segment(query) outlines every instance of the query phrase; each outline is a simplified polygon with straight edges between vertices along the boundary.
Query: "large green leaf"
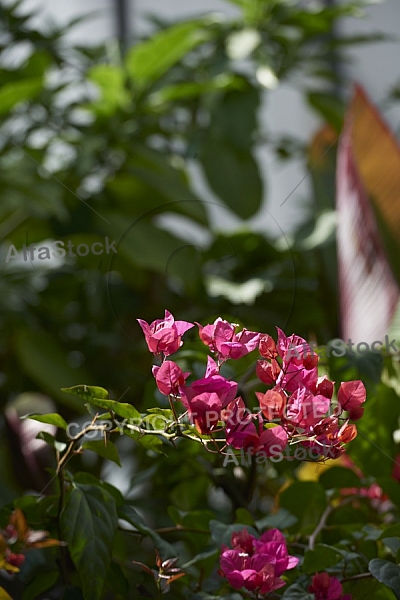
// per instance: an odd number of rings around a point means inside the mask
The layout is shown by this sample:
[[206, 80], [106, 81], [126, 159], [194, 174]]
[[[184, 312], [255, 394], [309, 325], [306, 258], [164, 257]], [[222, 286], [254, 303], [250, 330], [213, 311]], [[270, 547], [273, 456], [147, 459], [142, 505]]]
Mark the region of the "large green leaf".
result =
[[330, 489], [351, 488], [359, 488], [361, 485], [360, 479], [352, 469], [338, 466], [335, 466], [323, 472], [319, 478], [319, 482], [328, 490]]
[[[44, 573], [37, 574], [29, 584], [24, 591], [22, 596], [22, 600], [36, 600], [44, 592], [55, 585], [60, 576], [59, 570], [52, 570]], [[0, 600], [4, 600], [1, 595], [0, 596]]]
[[105, 64], [94, 66], [89, 72], [89, 79], [97, 85], [101, 93], [101, 97], [93, 103], [95, 110], [107, 116], [112, 115], [117, 110], [126, 106], [129, 102], [130, 96], [125, 85], [125, 74], [121, 67]]
[[317, 572], [326, 570], [326, 569], [335, 565], [342, 559], [342, 555], [333, 547], [323, 544], [317, 544], [313, 550], [308, 550], [305, 554], [303, 565], [303, 571], [307, 574], [313, 574]]
[[193, 275], [193, 251], [197, 252], [192, 244], [168, 232], [157, 227], [150, 222], [139, 218], [128, 224], [122, 214], [113, 214], [107, 213], [107, 218], [110, 223], [109, 230], [117, 241], [117, 247], [118, 253], [115, 259], [116, 264], [121, 258], [136, 266], [154, 271], [163, 275], [177, 277], [185, 284], [187, 279], [191, 283]]
[[287, 588], [283, 594], [283, 598], [287, 600], [315, 600], [314, 594], [308, 592], [299, 584], [294, 584]]
[[158, 108], [168, 108], [168, 103], [176, 101], [185, 100], [198, 97], [210, 93], [218, 91], [225, 91], [229, 89], [234, 89], [242, 86], [242, 80], [232, 75], [225, 74], [216, 77], [216, 78], [201, 82], [186, 82], [169, 85], [163, 87], [149, 96], [149, 107], [153, 109]]
[[146, 524], [144, 520], [135, 509], [135, 508], [130, 505], [126, 504], [118, 509], [118, 514], [119, 518], [125, 520], [136, 528], [139, 532], [148, 537], [153, 541], [155, 547], [164, 559], [171, 558], [177, 555], [174, 547], [163, 539], [162, 537]]
[[207, 180], [215, 194], [236, 214], [245, 219], [249, 218], [255, 214], [261, 206], [263, 191], [263, 187], [258, 166], [255, 160], [249, 151], [234, 147], [226, 141], [209, 137], [203, 146], [201, 153], [201, 160]]
[[62, 391], [66, 393], [71, 394], [83, 399], [84, 401], [89, 402], [93, 401], [95, 399], [108, 399], [109, 397], [107, 390], [98, 386], [92, 386], [81, 384], [66, 388], [62, 388]]
[[311, 106], [316, 109], [338, 133], [341, 131], [343, 125], [344, 115], [344, 104], [339, 100], [334, 95], [322, 92], [310, 92], [308, 95], [308, 100]]
[[211, 122], [203, 142], [199, 157], [209, 184], [220, 199], [236, 214], [240, 217], [246, 219], [254, 215], [260, 207], [263, 195], [263, 185], [257, 163], [252, 153], [252, 148], [257, 127], [257, 108], [259, 104], [259, 92], [247, 84], [247, 89], [230, 91], [223, 94], [213, 108]]
[[70, 554], [80, 576], [85, 600], [96, 600], [102, 597], [102, 591], [110, 562], [112, 546], [118, 522], [115, 500], [106, 490], [99, 486], [82, 484], [75, 484], [69, 495], [64, 509], [61, 516], [61, 529], [63, 538], [68, 544]]
[[395, 600], [396, 597], [392, 591], [385, 585], [374, 579], [366, 579], [358, 581], [345, 583], [345, 592], [351, 593], [351, 597], [355, 600]]
[[30, 100], [39, 94], [42, 88], [42, 77], [35, 77], [32, 78], [14, 82], [3, 85], [0, 90], [0, 115], [6, 114], [12, 107], [22, 101]]
[[306, 481], [307, 482], [294, 482], [280, 494], [280, 506], [286, 509], [298, 518], [297, 528], [301, 529], [302, 532], [309, 532], [317, 525], [322, 513], [326, 507], [326, 498], [324, 489], [319, 483]]
[[40, 331], [21, 329], [15, 336], [15, 350], [21, 368], [44, 390], [63, 403], [81, 412], [83, 407], [81, 402], [64, 394], [61, 390], [63, 386], [76, 384], [80, 381], [90, 381], [91, 377], [83, 368], [72, 369], [68, 364], [67, 351], [58, 345], [53, 337]]
[[113, 412], [118, 415], [124, 418], [131, 419], [138, 423], [142, 420], [140, 413], [131, 405], [108, 399], [108, 392], [103, 388], [95, 386], [78, 385], [70, 388], [62, 388], [64, 392], [72, 394], [82, 398], [86, 401], [95, 406], [97, 406]]
[[83, 443], [81, 447], [82, 450], [89, 450], [97, 454], [102, 457], [115, 463], [120, 467], [122, 466], [121, 463], [117, 447], [108, 439], [106, 443], [104, 440], [91, 440]]
[[381, 559], [372, 559], [369, 563], [369, 570], [375, 579], [386, 585], [392, 589], [398, 599], [400, 598], [400, 566], [397, 565], [389, 561]]
[[61, 415], [54, 413], [50, 413], [48, 414], [31, 414], [27, 416], [27, 418], [43, 423], [54, 425], [59, 428], [66, 430], [68, 425]]
[[210, 38], [210, 33], [206, 26], [206, 20], [196, 20], [180, 23], [172, 26], [158, 33], [150, 39], [136, 45], [128, 53], [126, 59], [126, 67], [135, 84], [142, 86], [152, 83], [183, 58], [189, 52], [203, 42]]

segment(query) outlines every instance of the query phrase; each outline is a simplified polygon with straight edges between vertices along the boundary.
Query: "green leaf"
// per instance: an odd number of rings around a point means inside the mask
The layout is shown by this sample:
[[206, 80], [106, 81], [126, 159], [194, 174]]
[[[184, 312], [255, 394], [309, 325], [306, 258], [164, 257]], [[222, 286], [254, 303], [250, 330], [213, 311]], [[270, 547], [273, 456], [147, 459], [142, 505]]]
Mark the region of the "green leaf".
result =
[[148, 40], [138, 44], [129, 51], [126, 58], [126, 67], [135, 84], [139, 86], [145, 86], [155, 81], [192, 50], [197, 46], [210, 38], [210, 33], [206, 26], [206, 20], [196, 20], [194, 21], [187, 21], [172, 26], [158, 33]]
[[111, 225], [111, 230], [115, 232], [115, 238], [122, 238], [118, 244], [118, 256], [135, 266], [157, 272], [166, 277], [172, 277], [179, 278], [185, 286], [187, 281], [191, 282], [193, 275], [193, 266], [195, 249], [191, 243], [155, 226], [151, 223], [138, 218], [127, 227], [126, 219], [121, 215], [115, 215], [105, 214]]
[[308, 533], [316, 526], [322, 513], [326, 507], [326, 500], [324, 488], [319, 483], [306, 481], [308, 482], [295, 482], [284, 490], [280, 495], [280, 506], [286, 509], [298, 518], [297, 529], [301, 529], [303, 533]]
[[218, 546], [225, 545], [229, 546], [231, 543], [231, 537], [234, 532], [239, 532], [244, 529], [248, 529], [249, 533], [257, 538], [259, 537], [257, 531], [252, 527], [248, 525], [242, 524], [235, 524], [227, 525], [219, 521], [215, 520], [211, 520], [209, 524], [211, 533], [213, 540]]
[[294, 584], [287, 588], [284, 593], [283, 598], [290, 600], [315, 600], [314, 594], [308, 592], [299, 584]]
[[359, 478], [352, 469], [338, 466], [335, 466], [323, 472], [319, 478], [319, 481], [323, 486], [326, 489], [356, 488], [361, 487], [361, 482]]
[[255, 523], [254, 524], [254, 519], [251, 513], [246, 509], [241, 507], [241, 508], [236, 509], [235, 514], [235, 520], [240, 523], [253, 526]]
[[36, 438], [44, 441], [49, 445], [53, 447], [60, 453], [61, 453], [66, 449], [67, 445], [66, 443], [57, 441], [55, 437], [47, 432], [43, 431], [42, 431], [37, 434]]
[[261, 205], [263, 193], [263, 187], [258, 166], [251, 153], [247, 150], [236, 148], [224, 140], [216, 139], [210, 136], [203, 145], [200, 158], [208, 182], [215, 193], [235, 214], [244, 219], [248, 219], [256, 213]]
[[308, 100], [311, 106], [317, 110], [327, 122], [333, 126], [335, 130], [339, 133], [343, 127], [344, 113], [345, 109], [343, 103], [331, 94], [320, 92], [310, 92], [308, 95]]
[[[383, 538], [383, 543], [392, 551], [394, 556], [396, 556], [400, 549], [400, 538], [398, 537], [390, 537], [388, 538]], [[376, 558], [376, 554], [375, 556], [369, 558]]]
[[103, 388], [95, 386], [81, 385], [77, 385], [72, 387], [66, 388], [62, 388], [63, 392], [77, 396], [87, 402], [90, 402], [94, 399], [108, 399], [109, 395], [107, 391]]
[[20, 368], [36, 382], [42, 390], [69, 407], [82, 413], [82, 403], [65, 395], [59, 389], [64, 385], [73, 385], [83, 380], [90, 381], [90, 375], [82, 368], [73, 369], [68, 364], [67, 353], [66, 349], [58, 345], [53, 336], [37, 331], [21, 329], [16, 334], [14, 347]]
[[157, 434], [143, 434], [139, 432], [125, 429], [123, 434], [138, 442], [142, 446], [148, 450], [151, 450], [157, 453], [162, 453], [163, 442], [158, 436]]
[[31, 419], [39, 422], [53, 425], [61, 429], [67, 430], [68, 425], [61, 415], [57, 413], [50, 413], [46, 414], [35, 414], [27, 415], [23, 418]]
[[128, 105], [130, 97], [125, 85], [125, 75], [122, 69], [116, 66], [107, 64], [101, 64], [93, 67], [89, 72], [88, 77], [92, 81], [99, 87], [102, 97], [93, 103], [95, 110], [107, 116], [113, 115], [117, 109], [122, 108]]
[[80, 576], [85, 600], [96, 600], [101, 598], [104, 584], [111, 558], [112, 546], [118, 523], [118, 518], [114, 498], [103, 488], [95, 485], [75, 484], [69, 495], [61, 516], [61, 530], [63, 538], [67, 541], [72, 560], [77, 569]]
[[400, 524], [396, 524], [389, 527], [384, 530], [381, 534], [379, 538], [380, 539], [382, 539], [392, 537], [400, 537]]
[[400, 599], [400, 567], [393, 563], [386, 560], [380, 559], [375, 558], [370, 561], [368, 566], [369, 570], [375, 579], [386, 585], [395, 592], [396, 598]]
[[[400, 405], [398, 396], [394, 390], [380, 383], [373, 396], [368, 393], [365, 405], [365, 412], [362, 419], [357, 423], [358, 435], [348, 446], [348, 453], [361, 470], [371, 476], [390, 478], [394, 464], [393, 460], [397, 451], [397, 445], [393, 438], [393, 433], [398, 427], [398, 420], [400, 416]], [[400, 493], [399, 495], [399, 507], [400, 505]]]
[[144, 520], [138, 512], [130, 505], [126, 504], [118, 509], [118, 516], [132, 525], [141, 533], [145, 536], [148, 536], [153, 542], [155, 547], [160, 553], [163, 559], [171, 558], [176, 556], [176, 549], [170, 544], [161, 538], [161, 536], [148, 526], [146, 524]]
[[341, 554], [333, 547], [323, 544], [316, 544], [314, 550], [308, 550], [305, 554], [303, 565], [304, 572], [308, 574], [313, 574], [316, 572], [323, 571], [337, 564], [342, 558]]
[[187, 563], [183, 564], [181, 568], [184, 570], [199, 562], [200, 562], [214, 556], [217, 558], [216, 554], [219, 554], [220, 550], [215, 548], [211, 548], [213, 549], [207, 550], [197, 555], [189, 561]]
[[30, 100], [39, 94], [42, 88], [42, 77], [36, 77], [29, 79], [8, 83], [2, 86], [0, 90], [0, 115], [6, 114], [11, 109], [20, 102], [23, 101]]
[[117, 401], [111, 400], [106, 400], [99, 398], [92, 398], [89, 402], [94, 405], [101, 407], [113, 412], [117, 415], [135, 422], [138, 425], [142, 421], [142, 417], [140, 413], [131, 405], [127, 403], [122, 403]]
[[297, 521], [297, 517], [296, 517], [288, 511], [284, 509], [279, 509], [276, 513], [268, 515], [259, 520], [255, 523], [258, 529], [262, 531], [266, 528], [271, 528], [286, 529], [294, 525]]
[[[153, 215], [166, 211], [175, 212], [185, 215], [202, 225], [208, 225], [208, 217], [204, 205], [190, 189], [188, 173], [185, 168], [185, 163], [173, 159], [167, 154], [147, 147], [137, 142], [131, 147], [130, 158], [123, 170], [117, 173], [115, 178], [109, 181], [107, 187], [113, 192], [113, 197], [123, 209], [124, 214], [141, 217], [151, 210]], [[125, 221], [124, 232], [127, 227]]]
[[160, 89], [149, 96], [148, 103], [153, 108], [160, 107], [165, 103], [199, 97], [205, 94], [221, 90], [233, 89], [241, 86], [241, 80], [233, 75], [229, 74], [218, 75], [214, 80], [199, 82], [186, 82], [165, 86]]
[[394, 594], [388, 587], [374, 579], [371, 578], [354, 582], [349, 582], [345, 584], [345, 593], [351, 593], [352, 598], [355, 600], [395, 600], [396, 596]]
[[100, 456], [115, 463], [120, 467], [122, 466], [121, 463], [117, 447], [108, 439], [106, 445], [104, 440], [96, 440], [94, 441], [87, 441], [82, 444], [81, 449], [85, 450], [89, 450], [94, 452]]
[[[59, 578], [60, 574], [58, 570], [56, 571], [50, 571], [43, 573], [37, 574], [34, 578], [25, 589], [22, 595], [22, 600], [35, 600], [44, 592], [55, 585]], [[1, 600], [1, 594], [0, 599]]]

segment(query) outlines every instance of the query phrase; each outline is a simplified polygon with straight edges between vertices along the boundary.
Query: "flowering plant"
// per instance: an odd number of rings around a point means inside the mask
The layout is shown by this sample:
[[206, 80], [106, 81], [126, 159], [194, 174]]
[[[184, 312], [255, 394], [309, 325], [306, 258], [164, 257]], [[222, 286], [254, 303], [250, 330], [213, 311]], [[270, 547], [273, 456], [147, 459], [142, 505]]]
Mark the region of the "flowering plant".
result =
[[[154, 356], [151, 385], [159, 404], [141, 412], [129, 402], [110, 399], [106, 389], [82, 384], [62, 390], [84, 401], [91, 418], [86, 424], [68, 423], [57, 413], [26, 415], [31, 420], [48, 425], [53, 433], [43, 431], [37, 436], [52, 448], [56, 460], [51, 483], [58, 482], [52, 495], [28, 496], [5, 508], [0, 539], [0, 571], [12, 578], [25, 577], [31, 566], [29, 549], [45, 549], [54, 562], [47, 578], [55, 593], [66, 599], [78, 585], [80, 599], [108, 599], [108, 573], [113, 572], [127, 581], [126, 570], [132, 569], [147, 579], [136, 581], [136, 590], [152, 590], [160, 597], [171, 592], [173, 598], [199, 600], [261, 598], [320, 600], [355, 600], [366, 578], [373, 578], [373, 589], [398, 589], [387, 569], [398, 568], [383, 554], [370, 557], [367, 572], [359, 567], [364, 553], [372, 549], [361, 545], [384, 534], [381, 529], [348, 532], [349, 540], [343, 541], [341, 520], [346, 511], [373, 510], [377, 521], [395, 510], [390, 486], [367, 481], [362, 471], [344, 453], [357, 437], [357, 423], [363, 416], [367, 390], [359, 378], [337, 384], [319, 371], [320, 358], [307, 342], [297, 335], [286, 336], [278, 327], [276, 341], [269, 335], [243, 328], [220, 317], [206, 325], [197, 324], [199, 339], [194, 341], [195, 323], [176, 319], [168, 310], [163, 318], [150, 323], [138, 318], [147, 348]], [[178, 510], [171, 506], [168, 513], [174, 524], [155, 529], [148, 524], [132, 501], [114, 486], [91, 473], [70, 471], [70, 464], [93, 453], [120, 466], [120, 436], [136, 442], [152, 463], [165, 459], [165, 474], [175, 456], [175, 470], [181, 463], [191, 465], [187, 475], [198, 494], [203, 492], [192, 473], [201, 465], [209, 469], [221, 488], [229, 490], [237, 505], [230, 525], [223, 510]], [[140, 537], [135, 553], [128, 548], [123, 570], [113, 549], [116, 538]], [[318, 482], [315, 477], [305, 481], [288, 470], [293, 460], [299, 473], [309, 463], [325, 468]], [[177, 546], [163, 538], [170, 534], [206, 536], [205, 543], [188, 538], [186, 546]], [[254, 480], [260, 467], [264, 471], [257, 508], [252, 506]], [[148, 537], [153, 543], [152, 555], [144, 563], [141, 537]], [[238, 483], [244, 479], [251, 494], [246, 501]], [[236, 478], [236, 488], [227, 488], [225, 472]], [[56, 535], [29, 525], [39, 520]], [[118, 598], [132, 598], [127, 586], [118, 593]], [[264, 497], [275, 501], [261, 509]], [[6, 590], [0, 590], [0, 597], [8, 598]], [[398, 535], [397, 529], [385, 535]], [[267, 486], [278, 486], [270, 493]]]

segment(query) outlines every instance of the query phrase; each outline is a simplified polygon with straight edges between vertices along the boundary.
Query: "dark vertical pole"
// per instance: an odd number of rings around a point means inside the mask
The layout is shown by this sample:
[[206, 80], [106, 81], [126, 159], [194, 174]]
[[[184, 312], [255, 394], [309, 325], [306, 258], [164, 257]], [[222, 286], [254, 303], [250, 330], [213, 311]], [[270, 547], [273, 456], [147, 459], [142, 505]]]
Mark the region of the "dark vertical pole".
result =
[[[338, 52], [334, 46], [330, 52], [328, 58], [328, 64], [332, 71], [335, 77], [335, 80], [333, 84], [333, 91], [335, 95], [340, 99], [342, 95], [342, 78], [341, 61]], [[327, 8], [334, 8], [338, 2], [336, 0], [325, 0], [325, 4]], [[329, 35], [330, 40], [334, 42], [337, 33], [335, 25], [333, 25]]]
[[125, 54], [128, 47], [130, 33], [129, 20], [128, 0], [110, 0], [115, 3], [116, 11], [116, 31], [122, 55]]

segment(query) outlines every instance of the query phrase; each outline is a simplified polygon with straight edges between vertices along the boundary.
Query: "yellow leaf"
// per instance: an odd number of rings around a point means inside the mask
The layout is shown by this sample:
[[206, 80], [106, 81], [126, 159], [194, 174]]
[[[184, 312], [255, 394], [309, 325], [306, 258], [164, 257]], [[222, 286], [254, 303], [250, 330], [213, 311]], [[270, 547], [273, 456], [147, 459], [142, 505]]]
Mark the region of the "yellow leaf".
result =
[[0, 600], [13, 600], [11, 596], [2, 588], [0, 588]]

